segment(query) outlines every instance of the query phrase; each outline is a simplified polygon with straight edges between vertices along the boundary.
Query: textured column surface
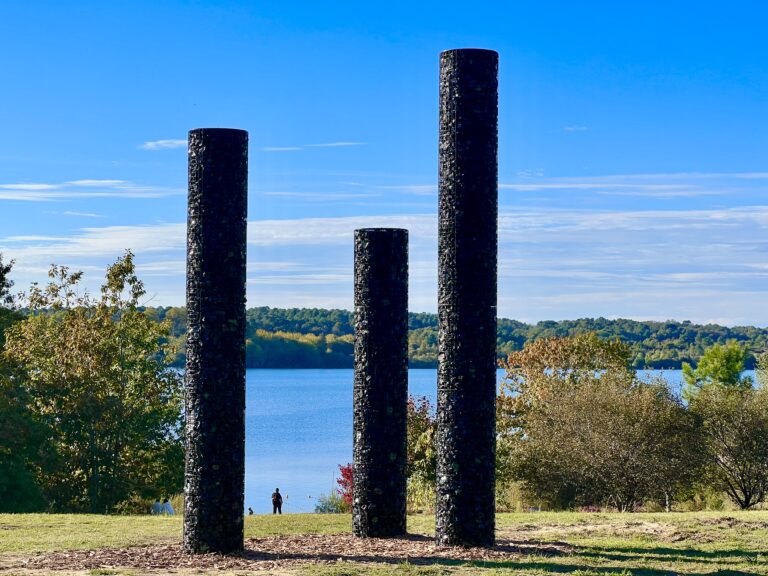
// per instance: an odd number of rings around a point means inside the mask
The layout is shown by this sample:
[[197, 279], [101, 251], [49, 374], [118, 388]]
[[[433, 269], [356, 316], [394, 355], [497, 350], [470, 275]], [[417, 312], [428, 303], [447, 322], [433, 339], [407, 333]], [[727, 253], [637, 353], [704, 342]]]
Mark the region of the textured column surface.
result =
[[407, 357], [408, 335], [408, 230], [379, 228], [355, 230], [355, 274], [354, 278], [355, 324], [355, 350], [353, 444], [354, 448], [353, 531], [358, 537], [388, 537], [406, 534], [406, 470], [408, 361]]
[[497, 89], [498, 53], [489, 50], [462, 49], [442, 52], [440, 63], [439, 208], [438, 312], [439, 332], [436, 537], [441, 545], [491, 546], [495, 538], [495, 433], [497, 258]]
[[247, 132], [233, 129], [197, 129], [189, 132], [189, 180], [187, 242], [187, 309], [188, 319], [185, 378], [186, 440], [184, 528], [183, 534], [184, 548], [190, 552], [229, 552], [243, 549], [244, 472], [245, 448], [245, 304], [247, 193]]

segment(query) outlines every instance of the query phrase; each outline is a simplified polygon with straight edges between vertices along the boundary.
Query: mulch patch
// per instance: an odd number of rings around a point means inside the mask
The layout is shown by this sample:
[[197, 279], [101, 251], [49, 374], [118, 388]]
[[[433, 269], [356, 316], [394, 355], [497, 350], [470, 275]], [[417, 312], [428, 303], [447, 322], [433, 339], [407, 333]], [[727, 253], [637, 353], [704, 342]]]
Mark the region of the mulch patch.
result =
[[271, 570], [304, 564], [328, 564], [343, 561], [362, 563], [401, 563], [407, 561], [413, 564], [429, 564], [474, 562], [513, 562], [528, 554], [545, 555], [570, 554], [574, 548], [564, 543], [501, 540], [492, 548], [438, 547], [432, 538], [416, 535], [393, 539], [360, 539], [348, 534], [331, 535], [292, 535], [246, 540], [244, 552], [229, 555], [209, 554], [192, 555], [184, 553], [180, 544], [139, 546], [119, 549], [109, 548], [77, 551], [42, 553], [18, 559], [18, 562], [3, 567], [9, 569], [84, 570], [102, 568], [172, 569], [177, 568]]

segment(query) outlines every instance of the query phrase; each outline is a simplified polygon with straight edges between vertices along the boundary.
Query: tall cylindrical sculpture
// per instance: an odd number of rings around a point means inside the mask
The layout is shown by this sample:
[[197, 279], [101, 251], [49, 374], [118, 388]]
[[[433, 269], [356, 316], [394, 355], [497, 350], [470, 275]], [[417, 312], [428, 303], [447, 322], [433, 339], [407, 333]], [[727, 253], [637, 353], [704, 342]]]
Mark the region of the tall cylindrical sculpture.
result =
[[229, 552], [243, 549], [244, 471], [245, 451], [245, 316], [247, 197], [247, 132], [233, 129], [197, 129], [189, 132], [189, 183], [187, 237], [187, 312], [188, 318], [185, 381], [186, 441], [184, 528], [183, 536], [184, 548], [190, 552]]
[[408, 345], [408, 231], [403, 229], [374, 228], [356, 230], [354, 256], [355, 348], [353, 439], [354, 467], [353, 508], [353, 532], [358, 537], [390, 537], [404, 534], [406, 530], [406, 496]]
[[460, 49], [442, 52], [440, 63], [438, 319], [439, 329], [436, 537], [440, 545], [489, 546], [495, 542], [495, 430], [497, 275], [497, 187], [498, 53], [489, 50]]

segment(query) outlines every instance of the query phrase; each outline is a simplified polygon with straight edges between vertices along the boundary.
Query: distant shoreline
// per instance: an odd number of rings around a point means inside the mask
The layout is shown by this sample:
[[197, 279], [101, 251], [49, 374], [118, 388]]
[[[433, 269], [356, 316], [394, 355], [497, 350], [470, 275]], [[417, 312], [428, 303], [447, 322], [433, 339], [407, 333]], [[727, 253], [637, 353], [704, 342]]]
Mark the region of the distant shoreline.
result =
[[[768, 329], [750, 326], [728, 327], [713, 324], [699, 325], [686, 321], [640, 321], [624, 319], [586, 318], [576, 320], [546, 321], [530, 324], [499, 317], [497, 333], [497, 354], [501, 360], [511, 352], [522, 349], [525, 343], [541, 338], [571, 336], [592, 331], [603, 338], [619, 338], [630, 347], [632, 366], [637, 369], [656, 370], [679, 370], [685, 362], [695, 365], [705, 350], [713, 345], [735, 340], [748, 349], [746, 368], [753, 369], [758, 355], [768, 349]], [[246, 367], [251, 368], [351, 368], [353, 364], [353, 312], [339, 309], [254, 307], [247, 310], [246, 347]], [[429, 313], [409, 313], [409, 368], [437, 368], [438, 344], [437, 315]], [[183, 367], [186, 326], [186, 311], [184, 307], [145, 308], [146, 313], [154, 319], [168, 321], [172, 340], [178, 350], [173, 366]]]

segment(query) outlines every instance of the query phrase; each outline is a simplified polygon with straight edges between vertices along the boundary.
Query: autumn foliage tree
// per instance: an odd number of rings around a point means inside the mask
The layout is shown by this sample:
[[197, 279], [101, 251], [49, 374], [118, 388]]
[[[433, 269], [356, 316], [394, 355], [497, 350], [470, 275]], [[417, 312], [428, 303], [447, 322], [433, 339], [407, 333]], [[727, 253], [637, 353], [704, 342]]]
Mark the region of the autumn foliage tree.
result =
[[339, 469], [340, 477], [336, 479], [337, 485], [337, 491], [346, 505], [351, 508], [353, 500], [353, 483], [354, 467], [350, 462], [345, 465], [338, 465]]
[[132, 252], [128, 252], [108, 268], [99, 298], [95, 298], [80, 289], [81, 272], [73, 272], [65, 267], [53, 266], [49, 272], [50, 282], [45, 286], [33, 285], [26, 300], [31, 314], [7, 330], [6, 358], [19, 364], [25, 371], [24, 391], [31, 400], [36, 420], [45, 426], [50, 445], [56, 456], [56, 465], [46, 474], [43, 489], [51, 508], [62, 510], [110, 511], [118, 503], [132, 496], [149, 496], [181, 489], [183, 469], [181, 377], [168, 364], [173, 355], [165, 345], [169, 327], [151, 321], [138, 307], [145, 288], [136, 275]]

